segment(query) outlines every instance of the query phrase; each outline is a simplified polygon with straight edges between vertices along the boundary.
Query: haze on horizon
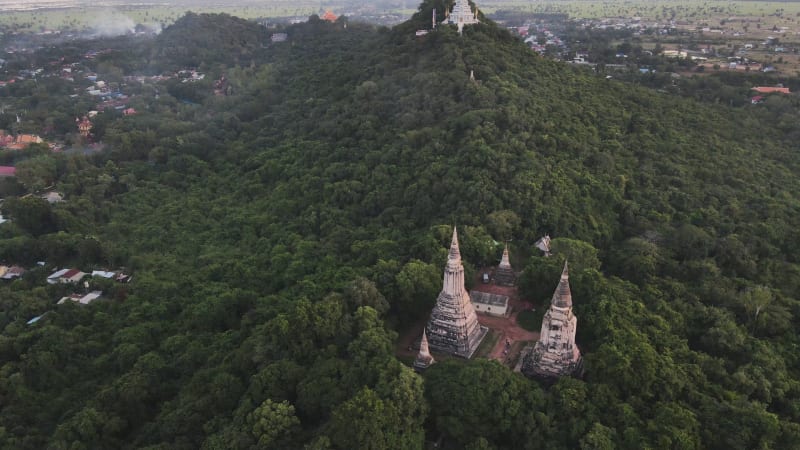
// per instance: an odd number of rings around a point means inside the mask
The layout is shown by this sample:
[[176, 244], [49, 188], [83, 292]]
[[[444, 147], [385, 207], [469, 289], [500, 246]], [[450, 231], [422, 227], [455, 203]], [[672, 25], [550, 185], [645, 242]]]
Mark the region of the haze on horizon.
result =
[[139, 0], [135, 1], [123, 0], [102, 0], [98, 1], [92, 0], [0, 0], [0, 11], [7, 12], [42, 9], [70, 8], [85, 7], [115, 7], [138, 6], [163, 6], [167, 7], [184, 6], [216, 7], [233, 6], [247, 6], [264, 5], [272, 3], [268, 0], [175, 0]]

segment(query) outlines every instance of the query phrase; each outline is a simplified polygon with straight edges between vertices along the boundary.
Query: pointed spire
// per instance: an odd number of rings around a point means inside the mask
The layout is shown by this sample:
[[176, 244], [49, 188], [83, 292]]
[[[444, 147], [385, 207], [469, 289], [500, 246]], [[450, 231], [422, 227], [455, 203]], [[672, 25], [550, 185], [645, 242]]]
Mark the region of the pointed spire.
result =
[[449, 258], [448, 256], [449, 261], [456, 261], [456, 260], [460, 262], [461, 258], [460, 253], [458, 239], [456, 226], [454, 226], [452, 237], [451, 244], [449, 251]]
[[569, 284], [569, 278], [568, 263], [566, 260], [563, 268], [559, 283], [552, 297], [552, 305], [561, 308], [568, 308], [572, 307], [572, 303], [571, 292]]
[[447, 264], [444, 269], [442, 289], [439, 294], [427, 325], [427, 329], [431, 334], [430, 342], [431, 348], [442, 352], [467, 358], [471, 357], [486, 334], [488, 329], [478, 323], [475, 310], [470, 300], [470, 296], [465, 287], [464, 276], [464, 270], [459, 249], [457, 230], [454, 226]]
[[419, 351], [417, 356], [413, 364], [414, 367], [419, 370], [422, 370], [426, 368], [435, 363], [435, 359], [432, 356], [429, 351], [428, 342], [426, 332], [423, 328], [423, 333], [421, 338]]
[[509, 259], [508, 248], [508, 247], [507, 243], [506, 243], [499, 267], [507, 268], [511, 267]]
[[509, 258], [508, 245], [506, 243], [501, 260], [495, 271], [494, 276], [495, 282], [497, 285], [508, 286], [513, 286], [516, 282], [516, 275], [511, 266]]
[[419, 354], [422, 355], [426, 356], [430, 356], [427, 337], [425, 328], [424, 330], [423, 328], [423, 332], [420, 345], [420, 349]]

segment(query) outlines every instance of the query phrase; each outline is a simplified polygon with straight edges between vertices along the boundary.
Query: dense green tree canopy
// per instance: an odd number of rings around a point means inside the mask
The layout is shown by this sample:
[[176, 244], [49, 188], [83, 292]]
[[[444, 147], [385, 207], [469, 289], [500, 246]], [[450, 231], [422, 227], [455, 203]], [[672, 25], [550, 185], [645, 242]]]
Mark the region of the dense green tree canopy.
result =
[[[0, 226], [0, 260], [32, 266], [43, 259], [48, 265], [0, 288], [0, 448], [59, 448], [423, 448], [425, 439], [473, 449], [672, 448], [737, 449], [796, 447], [800, 435], [800, 361], [797, 357], [800, 283], [800, 188], [798, 142], [771, 113], [712, 106], [597, 77], [538, 57], [489, 20], [465, 28], [463, 37], [447, 26], [419, 38], [414, 36], [444, 4], [426, 1], [412, 20], [391, 30], [360, 24], [314, 20], [286, 28], [288, 43], [270, 43], [263, 27], [226, 16], [188, 14], [155, 40], [109, 41], [116, 49], [98, 60], [112, 74], [160, 73], [190, 66], [207, 71], [209, 80], [227, 77], [231, 95], [214, 96], [210, 82], [143, 85], [139, 115], [107, 115], [98, 132], [106, 147], [103, 153], [36, 156], [21, 164], [20, 181], [1, 208], [13, 221]], [[490, 361], [441, 361], [420, 377], [394, 357], [398, 327], [425, 319], [438, 291], [452, 224], [458, 224], [467, 270], [496, 261], [507, 239], [526, 269], [519, 283], [524, 296], [539, 305], [547, 304], [567, 258], [587, 376], [543, 386]], [[103, 284], [107, 299], [85, 306], [54, 303], [70, 289], [44, 283], [50, 268], [70, 265], [91, 268], [124, 267], [135, 275], [132, 284]], [[51, 205], [17, 191], [53, 183], [67, 201]], [[531, 245], [546, 232], [553, 236], [553, 257], [543, 257]], [[35, 96], [35, 87], [20, 83], [13, 95]]]

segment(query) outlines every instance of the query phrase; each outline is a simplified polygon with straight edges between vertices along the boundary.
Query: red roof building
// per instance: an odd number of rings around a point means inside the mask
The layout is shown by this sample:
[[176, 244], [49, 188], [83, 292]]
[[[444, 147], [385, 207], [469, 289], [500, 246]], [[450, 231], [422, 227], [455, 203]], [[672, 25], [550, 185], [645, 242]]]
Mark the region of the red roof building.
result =
[[84, 116], [82, 120], [79, 120], [76, 118], [77, 125], [80, 133], [84, 138], [88, 138], [90, 135], [90, 131], [92, 128], [92, 124], [87, 116]]
[[329, 10], [328, 10], [322, 15], [321, 19], [331, 22], [335, 22], [336, 21], [338, 17]]
[[775, 93], [790, 94], [790, 89], [783, 87], [755, 87], [751, 89], [762, 94]]
[[15, 176], [16, 171], [15, 167], [11, 166], [0, 166], [0, 177], [11, 177]]
[[0, 130], [0, 147], [4, 147], [13, 150], [20, 150], [25, 149], [29, 144], [44, 143], [43, 139], [37, 135], [27, 134], [20, 134], [15, 136], [8, 134], [3, 130]]

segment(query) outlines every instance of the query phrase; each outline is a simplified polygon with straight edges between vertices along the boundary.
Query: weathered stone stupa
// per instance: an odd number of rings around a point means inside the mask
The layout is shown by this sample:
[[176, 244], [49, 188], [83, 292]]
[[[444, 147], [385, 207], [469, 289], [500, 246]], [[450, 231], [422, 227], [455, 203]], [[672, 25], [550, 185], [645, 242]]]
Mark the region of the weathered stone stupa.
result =
[[558, 285], [553, 295], [550, 307], [543, 317], [540, 338], [532, 350], [526, 353], [523, 357], [521, 371], [528, 376], [540, 378], [552, 378], [573, 374], [580, 369], [582, 360], [579, 350], [575, 343], [575, 335], [577, 327], [577, 319], [572, 312], [572, 300], [569, 282], [568, 266], [566, 262]]
[[486, 334], [488, 329], [479, 325], [475, 311], [464, 283], [464, 270], [461, 259], [456, 230], [454, 227], [448, 259], [444, 272], [443, 288], [439, 295], [426, 328], [427, 335], [430, 347], [434, 350], [467, 358], [471, 357]]
[[426, 369], [435, 362], [435, 360], [429, 351], [429, 347], [427, 338], [425, 330], [423, 330], [422, 339], [421, 337], [419, 352], [413, 364], [414, 369], [418, 371], [422, 371]]
[[477, 6], [474, 14], [469, 4], [468, 0], [457, 0], [450, 12], [446, 13], [446, 19], [441, 23], [446, 24], [453, 24], [457, 25], [459, 34], [461, 34], [464, 26], [479, 23], [478, 17]]
[[508, 247], [506, 244], [500, 263], [497, 267], [494, 275], [495, 283], [504, 286], [514, 286], [516, 280], [516, 276], [510, 264], [508, 252]]

